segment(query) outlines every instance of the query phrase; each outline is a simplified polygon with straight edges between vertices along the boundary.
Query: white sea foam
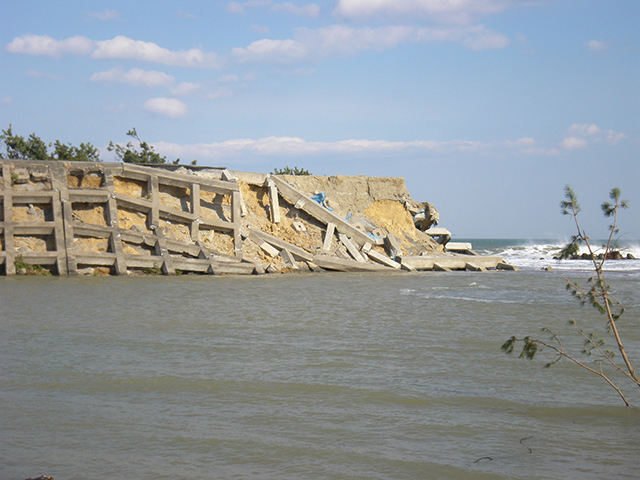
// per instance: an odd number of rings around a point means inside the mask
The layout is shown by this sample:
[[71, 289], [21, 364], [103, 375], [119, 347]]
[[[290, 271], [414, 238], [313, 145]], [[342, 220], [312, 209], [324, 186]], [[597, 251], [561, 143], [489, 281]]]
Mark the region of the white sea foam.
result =
[[[566, 242], [560, 241], [489, 240], [474, 240], [473, 245], [475, 250], [481, 254], [502, 256], [507, 262], [522, 268], [541, 269], [548, 267], [563, 271], [580, 271], [593, 269], [593, 263], [589, 260], [557, 260], [556, 258]], [[621, 243], [620, 250], [625, 257], [628, 253], [639, 260], [612, 260], [605, 262], [605, 271], [626, 271], [640, 274], [640, 243], [636, 242]], [[604, 250], [601, 245], [605, 242], [594, 241], [592, 246], [596, 255]], [[584, 244], [580, 249], [580, 254], [589, 252]]]

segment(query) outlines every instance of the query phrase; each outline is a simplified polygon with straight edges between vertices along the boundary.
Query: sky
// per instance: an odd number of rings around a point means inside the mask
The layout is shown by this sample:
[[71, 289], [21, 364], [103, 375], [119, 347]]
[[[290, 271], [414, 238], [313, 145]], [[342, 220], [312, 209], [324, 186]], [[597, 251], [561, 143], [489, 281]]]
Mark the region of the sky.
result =
[[605, 236], [610, 221], [602, 217], [599, 206], [613, 187], [619, 187], [631, 207], [620, 215], [619, 226], [625, 240], [640, 239], [640, 2], [636, 0], [359, 0], [305, 1], [257, 0], [233, 1], [68, 1], [0, 0], [0, 128], [26, 137], [33, 132], [46, 142], [91, 143], [100, 149], [103, 161], [115, 161], [106, 148], [110, 141], [126, 144], [131, 127], [167, 159], [262, 173], [286, 166], [305, 168], [317, 175], [403, 176], [413, 199], [433, 203], [440, 212], [441, 224], [457, 238], [565, 239], [575, 231], [572, 220], [559, 214], [564, 185], [570, 184], [580, 198], [582, 226], [593, 239]]

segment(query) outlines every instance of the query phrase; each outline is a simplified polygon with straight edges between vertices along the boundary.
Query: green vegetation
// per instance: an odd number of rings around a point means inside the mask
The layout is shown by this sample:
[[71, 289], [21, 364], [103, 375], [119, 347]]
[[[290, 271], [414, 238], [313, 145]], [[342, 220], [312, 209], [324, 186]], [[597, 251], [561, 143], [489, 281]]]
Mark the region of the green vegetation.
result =
[[[130, 141], [125, 145], [115, 144], [111, 141], [106, 150], [114, 151], [117, 159], [125, 163], [142, 164], [167, 164], [166, 157], [160, 155], [154, 151], [154, 147], [143, 141], [139, 137], [135, 128], [134, 128], [125, 133], [129, 136], [136, 140], [139, 146], [139, 151]], [[179, 159], [175, 162], [178, 163]]]
[[154, 263], [152, 267], [145, 267], [143, 268], [143, 272], [148, 275], [162, 275], [163, 273], [161, 268], [155, 263]]
[[[64, 144], [57, 140], [53, 143], [46, 144], [41, 138], [32, 133], [27, 139], [13, 133], [11, 123], [7, 130], [2, 130], [2, 135], [0, 135], [0, 140], [4, 143], [5, 153], [0, 152], [0, 158], [5, 159], [44, 160], [84, 161], [99, 162], [99, 150], [90, 143], [81, 143], [78, 148], [70, 144]], [[53, 147], [53, 151], [49, 152], [49, 147]]]
[[29, 275], [33, 275], [48, 276], [52, 275], [50, 271], [40, 265], [32, 265], [24, 261], [22, 255], [18, 255], [14, 261], [14, 265], [16, 272], [24, 271], [24, 274]]
[[[0, 152], [0, 159], [25, 160], [52, 160], [69, 161], [100, 162], [99, 150], [90, 143], [80, 143], [79, 148], [69, 143], [63, 143], [58, 140], [47, 145], [44, 141], [33, 133], [26, 139], [22, 136], [14, 135], [10, 124], [8, 130], [3, 130], [0, 138], [5, 148], [5, 153]], [[135, 128], [126, 133], [139, 143], [137, 149], [130, 140], [126, 145], [115, 144], [109, 141], [108, 151], [114, 151], [117, 159], [125, 163], [144, 164], [167, 164], [166, 157], [158, 154], [150, 144], [140, 139]], [[179, 164], [181, 159], [177, 158], [172, 164]], [[190, 165], [197, 165], [197, 160], [193, 160]]]
[[284, 168], [280, 169], [276, 168], [270, 173], [274, 175], [295, 175], [299, 176], [308, 175], [312, 174], [307, 170], [302, 168], [285, 166]]
[[604, 216], [613, 220], [609, 228], [609, 236], [602, 255], [595, 255], [586, 232], [581, 229], [578, 219], [580, 208], [576, 195], [568, 185], [565, 188], [565, 199], [560, 204], [563, 215], [569, 215], [573, 217], [577, 233], [562, 251], [570, 254], [577, 251], [578, 245], [586, 245], [588, 252], [588, 257], [593, 263], [593, 273], [585, 287], [567, 279], [566, 289], [584, 305], [589, 304], [606, 317], [600, 326], [606, 337], [612, 338], [621, 357], [621, 362], [614, 360], [615, 352], [607, 349], [601, 335], [581, 329], [575, 320], [568, 321], [578, 334], [582, 346], [579, 352], [573, 353], [568, 352], [562, 339], [548, 328], [542, 328], [545, 339], [528, 336], [521, 338], [512, 335], [501, 347], [502, 351], [508, 355], [513, 353], [517, 344], [523, 344], [518, 358], [533, 360], [536, 355], [546, 349], [552, 351], [551, 356], [545, 366], [550, 367], [561, 360], [566, 359], [594, 374], [602, 379], [617, 392], [626, 406], [630, 405], [618, 384], [622, 382], [634, 384], [640, 388], [640, 380], [625, 349], [618, 325], [624, 310], [623, 305], [613, 294], [605, 279], [603, 267], [613, 249], [617, 247], [616, 238], [619, 232], [617, 224], [619, 210], [628, 208], [628, 202], [621, 199], [621, 191], [616, 188], [612, 189], [609, 196], [611, 201], [604, 202], [601, 206]]

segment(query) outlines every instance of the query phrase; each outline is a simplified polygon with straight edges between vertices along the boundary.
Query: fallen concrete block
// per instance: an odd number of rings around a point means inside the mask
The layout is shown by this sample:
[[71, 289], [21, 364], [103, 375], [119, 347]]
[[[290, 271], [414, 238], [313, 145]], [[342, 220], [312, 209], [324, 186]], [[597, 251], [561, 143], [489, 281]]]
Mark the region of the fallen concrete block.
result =
[[348, 237], [344, 234], [339, 234], [339, 238], [342, 243], [347, 249], [349, 253], [356, 261], [361, 262], [367, 262], [362, 255]]
[[287, 265], [295, 269], [298, 269], [298, 267], [295, 260], [293, 256], [287, 249], [283, 249], [280, 253], [281, 256], [284, 260]]
[[381, 264], [396, 269], [401, 269], [401, 264], [397, 262], [374, 250], [371, 250], [365, 254], [371, 259]]
[[[418, 270], [430, 270], [434, 269], [434, 264], [437, 263], [442, 266], [455, 270], [464, 270], [470, 258], [468, 255], [453, 255], [431, 255], [409, 256], [403, 256], [399, 258], [400, 263], [405, 263], [413, 267]], [[504, 261], [502, 257], [498, 256], [473, 256], [473, 264], [479, 266], [489, 269], [495, 268], [498, 263]]]
[[402, 269], [406, 271], [413, 272], [418, 271], [414, 267], [406, 263], [402, 262], [400, 264]]
[[334, 223], [336, 229], [340, 232], [349, 235], [357, 245], [362, 245], [365, 243], [375, 241], [365, 233], [359, 230], [326, 208], [317, 203], [289, 184], [280, 178], [274, 176], [270, 178], [278, 188], [279, 194], [288, 202], [294, 205], [298, 205], [300, 200], [304, 199], [301, 209], [321, 222], [325, 224]]
[[515, 271], [519, 271], [519, 267], [509, 264], [505, 262], [499, 262], [496, 266], [497, 269], [504, 270]]
[[273, 264], [269, 264], [269, 265], [266, 270], [266, 273], [272, 274], [281, 273], [281, 270]]
[[470, 271], [481, 272], [485, 272], [486, 270], [486, 268], [472, 263], [466, 263], [465, 268], [465, 270]]
[[433, 270], [436, 271], [451, 272], [452, 270], [452, 269], [443, 265], [436, 263], [434, 263], [433, 266]]
[[268, 243], [267, 242], [263, 242], [259, 244], [259, 246], [263, 251], [269, 255], [274, 258], [279, 255], [280, 251]]
[[312, 272], [317, 272], [315, 273], [323, 272], [324, 270], [314, 263], [310, 261], [306, 262], [309, 268]]
[[315, 255], [312, 262], [324, 269], [348, 272], [377, 271], [394, 271], [390, 268], [379, 264], [365, 263], [353, 260], [334, 257], [326, 255]]
[[278, 190], [275, 184], [269, 176], [267, 179], [267, 183], [269, 191], [270, 203], [270, 207], [271, 221], [274, 223], [280, 223], [280, 212], [278, 196]]
[[399, 242], [396, 237], [392, 233], [388, 233], [384, 240], [385, 247], [389, 257], [394, 259], [397, 257], [402, 255], [402, 249]]
[[303, 232], [307, 231], [306, 227], [303, 222], [299, 221], [294, 221], [292, 224], [293, 229], [298, 232]]
[[256, 238], [266, 242], [280, 249], [286, 248], [288, 250], [296, 257], [301, 260], [308, 261], [312, 261], [313, 255], [300, 247], [299, 247], [258, 229], [256, 227], [248, 226], [246, 230], [248, 230], [251, 239]]
[[330, 251], [335, 230], [335, 224], [331, 223], [328, 223], [324, 239], [323, 246], [323, 250], [328, 251]]
[[438, 244], [443, 245], [447, 244], [451, 238], [451, 233], [446, 228], [438, 227], [431, 227], [424, 232], [429, 235], [435, 239]]

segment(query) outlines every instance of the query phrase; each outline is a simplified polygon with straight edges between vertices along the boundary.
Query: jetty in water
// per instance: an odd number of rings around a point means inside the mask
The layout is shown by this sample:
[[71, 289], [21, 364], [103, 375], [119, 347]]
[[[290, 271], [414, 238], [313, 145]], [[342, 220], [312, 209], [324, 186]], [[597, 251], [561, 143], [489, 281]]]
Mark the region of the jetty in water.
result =
[[336, 271], [457, 270], [515, 269], [500, 257], [475, 255], [470, 244], [450, 243], [451, 233], [435, 226], [438, 211], [427, 203], [418, 204], [411, 199], [402, 178], [351, 176], [307, 176], [271, 175], [231, 171], [221, 168], [168, 165], [10, 160], [0, 160], [0, 274], [10, 275], [40, 272], [62, 275], [95, 274], [257, 274], [332, 270]]

